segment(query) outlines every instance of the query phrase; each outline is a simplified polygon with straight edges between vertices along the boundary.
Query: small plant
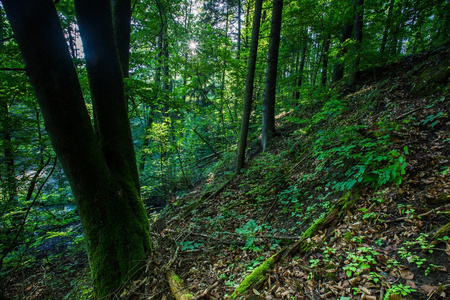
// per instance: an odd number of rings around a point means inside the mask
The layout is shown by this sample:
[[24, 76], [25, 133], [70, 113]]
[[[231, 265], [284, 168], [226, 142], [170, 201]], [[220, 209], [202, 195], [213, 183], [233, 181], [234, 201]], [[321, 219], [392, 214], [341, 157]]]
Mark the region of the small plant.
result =
[[389, 300], [389, 297], [392, 295], [406, 296], [413, 292], [417, 291], [416, 290], [407, 285], [398, 284], [390, 287], [386, 292], [385, 297], [384, 295], [384, 300]]
[[181, 251], [190, 250], [192, 250], [190, 251], [198, 249], [204, 244], [202, 243], [197, 243], [193, 241], [184, 241], [179, 243], [180, 247], [181, 245]]
[[415, 263], [418, 268], [422, 267], [422, 266], [426, 261], [426, 259], [425, 258], [421, 258], [418, 256], [413, 254], [405, 249], [405, 247], [400, 247], [399, 249], [398, 247], [398, 252], [401, 258], [406, 260], [410, 263]]
[[374, 212], [369, 212], [367, 208], [364, 207], [359, 210], [364, 213], [363, 218], [364, 219], [375, 219], [377, 216], [378, 215]]
[[370, 272], [369, 275], [370, 279], [376, 284], [383, 278], [383, 276], [375, 272]]
[[313, 268], [317, 267], [321, 262], [321, 260], [319, 259], [311, 259], [309, 260], [310, 264], [310, 267]]
[[354, 253], [348, 253], [348, 259], [351, 260], [347, 265], [343, 267], [343, 271], [344, 270], [347, 277], [351, 277], [353, 275], [358, 275], [362, 273], [367, 269], [370, 269], [371, 265], [375, 265], [376, 261], [372, 255], [377, 255], [378, 253], [369, 248], [365, 247], [359, 247], [358, 250], [358, 254]]
[[424, 125], [428, 123], [429, 123], [430, 126], [433, 127], [438, 123], [439, 119], [445, 117], [446, 114], [442, 113], [444, 112], [440, 112], [435, 115], [432, 114], [426, 117], [422, 124]]
[[260, 252], [262, 249], [255, 245], [254, 241], [255, 243], [256, 237], [255, 239], [256, 234], [265, 228], [270, 230], [270, 226], [266, 224], [260, 225], [257, 224], [255, 220], [249, 220], [248, 222], [241, 227], [236, 229], [236, 233], [243, 235], [246, 239], [246, 243], [244, 247], [244, 249], [249, 249], [253, 251]]
[[400, 262], [396, 260], [388, 259], [387, 263], [387, 267], [389, 268], [396, 267], [400, 265]]

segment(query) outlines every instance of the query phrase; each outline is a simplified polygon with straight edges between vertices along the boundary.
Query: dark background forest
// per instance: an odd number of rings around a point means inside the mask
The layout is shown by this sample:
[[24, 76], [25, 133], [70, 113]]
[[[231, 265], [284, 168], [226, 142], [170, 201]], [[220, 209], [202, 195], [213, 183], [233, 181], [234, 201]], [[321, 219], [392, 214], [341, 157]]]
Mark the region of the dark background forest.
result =
[[449, 154], [450, 0], [242, 1], [172, 1], [0, 0], [0, 299], [215, 299], [243, 297], [250, 299], [410, 299], [445, 299], [450, 292], [449, 263]]

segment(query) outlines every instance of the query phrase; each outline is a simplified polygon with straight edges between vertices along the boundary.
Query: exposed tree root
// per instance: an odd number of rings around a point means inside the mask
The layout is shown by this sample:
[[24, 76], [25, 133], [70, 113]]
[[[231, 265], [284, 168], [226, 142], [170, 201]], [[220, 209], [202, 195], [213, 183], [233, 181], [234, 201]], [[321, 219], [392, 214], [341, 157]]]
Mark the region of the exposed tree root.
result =
[[437, 245], [441, 240], [445, 235], [446, 236], [450, 235], [450, 222], [443, 226], [433, 235], [431, 244], [433, 245]]
[[308, 228], [303, 234], [300, 240], [289, 246], [286, 246], [273, 256], [266, 260], [249, 275], [245, 278], [242, 281], [230, 297], [235, 298], [246, 293], [248, 291], [258, 287], [265, 281], [267, 273], [281, 260], [291, 255], [302, 253], [308, 253], [311, 248], [310, 243], [308, 239], [313, 236], [317, 232], [326, 228], [329, 230], [343, 217], [346, 212], [354, 203], [357, 197], [353, 197], [350, 192], [348, 192], [338, 200], [325, 217], [319, 219]]

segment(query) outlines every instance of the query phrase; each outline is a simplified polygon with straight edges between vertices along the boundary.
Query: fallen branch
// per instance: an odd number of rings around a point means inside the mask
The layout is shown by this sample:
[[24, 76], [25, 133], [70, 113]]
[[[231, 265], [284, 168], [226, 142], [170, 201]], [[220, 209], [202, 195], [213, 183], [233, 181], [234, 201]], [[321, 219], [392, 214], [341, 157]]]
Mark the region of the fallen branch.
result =
[[26, 72], [27, 70], [23, 68], [0, 68], [0, 71], [15, 71], [22, 72]]
[[[433, 213], [440, 213], [440, 211], [448, 211], [450, 208], [450, 204], [447, 204], [442, 206], [431, 210], [425, 213], [415, 216], [413, 217], [424, 217]], [[410, 219], [410, 216], [404, 216], [406, 217], [401, 217], [396, 219], [383, 221], [386, 223], [389, 223], [403, 221]]]
[[421, 109], [422, 109], [422, 107], [418, 107], [418, 108], [412, 110], [397, 117], [396, 118], [395, 120], [399, 120], [411, 114], [412, 114], [417, 111]]
[[192, 300], [198, 300], [204, 297], [206, 297], [209, 292], [213, 289], [218, 286], [219, 282], [220, 281], [216, 281], [215, 283], [206, 289], [205, 290], [204, 292], [198, 295], [191, 299]]

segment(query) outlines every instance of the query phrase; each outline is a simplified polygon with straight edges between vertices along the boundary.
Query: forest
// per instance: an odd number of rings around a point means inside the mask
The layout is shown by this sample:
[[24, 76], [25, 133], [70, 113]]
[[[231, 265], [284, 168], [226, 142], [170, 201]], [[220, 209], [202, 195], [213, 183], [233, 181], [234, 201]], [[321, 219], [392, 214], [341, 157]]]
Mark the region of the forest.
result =
[[450, 292], [450, 0], [217, 0], [0, 0], [0, 300], [23, 299], [353, 299], [382, 300], [413, 299], [448, 299]]

